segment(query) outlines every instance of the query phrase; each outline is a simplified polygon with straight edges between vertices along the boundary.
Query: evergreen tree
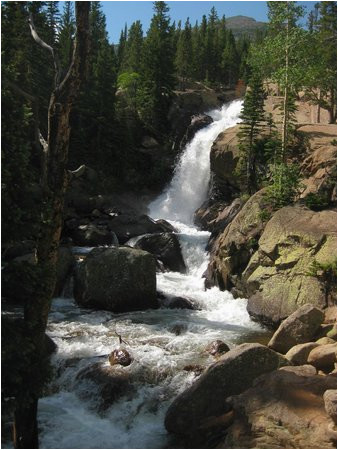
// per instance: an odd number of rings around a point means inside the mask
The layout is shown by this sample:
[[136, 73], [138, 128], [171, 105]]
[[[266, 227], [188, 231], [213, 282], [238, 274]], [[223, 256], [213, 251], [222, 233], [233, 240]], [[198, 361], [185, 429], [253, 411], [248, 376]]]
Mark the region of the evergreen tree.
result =
[[182, 87], [184, 88], [186, 80], [192, 75], [192, 39], [191, 26], [188, 18], [185, 24], [184, 30], [181, 33], [178, 41], [175, 61], [176, 65], [176, 70], [177, 74], [182, 80]]
[[168, 15], [169, 9], [165, 2], [161, 1], [154, 2], [154, 13], [147, 36], [144, 43], [144, 48], [142, 70], [142, 88], [140, 98], [140, 105], [142, 118], [150, 129], [161, 133], [165, 132], [167, 123], [167, 116], [173, 89], [175, 84], [174, 73], [174, 50], [172, 44], [172, 28], [170, 25], [170, 19]]
[[49, 44], [54, 45], [58, 40], [59, 29], [60, 15], [58, 5], [59, 1], [47, 1], [46, 4], [46, 13], [47, 23], [49, 27], [49, 35], [50, 33], [49, 40]]
[[75, 23], [74, 10], [72, 2], [67, 1], [64, 5], [63, 12], [60, 19], [60, 29], [58, 39], [59, 54], [62, 67], [66, 70], [70, 63], [72, 55], [73, 49], [73, 43], [75, 35]]
[[255, 146], [257, 138], [265, 121], [264, 112], [264, 100], [266, 96], [261, 79], [257, 76], [253, 76], [250, 80], [249, 87], [244, 98], [243, 109], [240, 116], [241, 121], [240, 130], [238, 134], [240, 143], [239, 147], [241, 152], [241, 160], [242, 174], [245, 173], [245, 183], [246, 189], [249, 194], [253, 194], [257, 189], [256, 162], [256, 150]]
[[122, 65], [123, 71], [131, 72], [140, 73], [141, 69], [143, 48], [143, 32], [141, 22], [138, 20], [132, 24], [128, 32], [128, 37], [125, 48], [125, 53], [123, 63]]
[[237, 52], [235, 40], [233, 34], [231, 30], [229, 30], [227, 39], [226, 46], [223, 51], [222, 58], [222, 66], [226, 76], [225, 81], [229, 87], [234, 86], [238, 78], [239, 64], [239, 57]]

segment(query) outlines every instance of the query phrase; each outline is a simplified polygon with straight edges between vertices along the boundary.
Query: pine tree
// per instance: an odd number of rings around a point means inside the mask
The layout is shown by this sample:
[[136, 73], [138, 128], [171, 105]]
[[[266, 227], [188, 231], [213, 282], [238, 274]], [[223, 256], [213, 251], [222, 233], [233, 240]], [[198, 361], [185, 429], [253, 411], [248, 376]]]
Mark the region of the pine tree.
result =
[[50, 31], [50, 37], [49, 35], [50, 42], [48, 42], [52, 45], [56, 45], [55, 44], [58, 40], [59, 29], [60, 15], [58, 5], [59, 1], [47, 1], [46, 4], [46, 13], [47, 23], [49, 27]]
[[249, 194], [253, 194], [257, 188], [256, 163], [256, 153], [255, 144], [265, 120], [264, 111], [264, 100], [266, 96], [261, 79], [256, 76], [252, 76], [249, 84], [249, 88], [246, 93], [240, 118], [242, 121], [240, 127], [240, 131], [238, 134], [240, 143], [239, 147], [241, 152], [241, 164], [242, 170], [245, 174], [245, 183], [246, 189]]
[[185, 83], [192, 74], [192, 43], [191, 26], [188, 18], [185, 24], [185, 26], [180, 35], [177, 46], [176, 57], [175, 61], [177, 74], [182, 80], [182, 86], [184, 89]]
[[142, 60], [143, 44], [143, 34], [142, 25], [139, 20], [132, 24], [128, 32], [128, 38], [125, 47], [125, 52], [121, 72], [131, 72], [140, 73], [141, 69]]
[[71, 60], [73, 49], [73, 43], [75, 35], [75, 23], [74, 10], [72, 2], [65, 2], [62, 14], [60, 20], [60, 30], [58, 38], [59, 55], [62, 67], [66, 69], [68, 67]]
[[228, 31], [227, 43], [222, 55], [222, 66], [226, 76], [225, 80], [226, 84], [230, 87], [235, 85], [236, 81], [238, 80], [239, 62], [239, 57], [237, 52], [235, 40], [233, 34], [231, 30]]
[[140, 96], [140, 105], [142, 118], [149, 128], [157, 132], [164, 133], [166, 129], [167, 121], [167, 116], [173, 89], [175, 84], [174, 73], [174, 51], [172, 43], [172, 28], [170, 25], [170, 19], [168, 15], [169, 9], [165, 2], [160, 1], [154, 2], [154, 14], [144, 44], [143, 60], [141, 78], [142, 76], [142, 88]]

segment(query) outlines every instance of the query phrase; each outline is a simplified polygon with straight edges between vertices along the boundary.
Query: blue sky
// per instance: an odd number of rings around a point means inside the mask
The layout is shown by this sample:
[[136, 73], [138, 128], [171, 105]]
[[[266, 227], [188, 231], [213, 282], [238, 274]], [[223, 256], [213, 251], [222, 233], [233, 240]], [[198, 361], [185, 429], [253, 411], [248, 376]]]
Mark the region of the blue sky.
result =
[[[225, 15], [227, 17], [238, 15], [243, 15], [251, 17], [259, 21], [267, 21], [267, 6], [265, 1], [198, 1], [167, 1], [170, 9], [170, 17], [177, 22], [181, 19], [183, 24], [187, 17], [190, 17], [190, 22], [194, 24], [197, 19], [199, 22], [203, 14], [208, 14], [212, 6], [215, 6], [219, 16]], [[121, 30], [127, 22], [128, 27], [136, 20], [140, 20], [143, 25], [143, 30], [147, 32], [153, 12], [153, 1], [101, 1], [102, 7], [107, 19], [107, 27], [110, 41], [114, 43], [118, 43]], [[308, 12], [311, 10], [316, 2], [312, 1], [297, 2], [306, 8]]]

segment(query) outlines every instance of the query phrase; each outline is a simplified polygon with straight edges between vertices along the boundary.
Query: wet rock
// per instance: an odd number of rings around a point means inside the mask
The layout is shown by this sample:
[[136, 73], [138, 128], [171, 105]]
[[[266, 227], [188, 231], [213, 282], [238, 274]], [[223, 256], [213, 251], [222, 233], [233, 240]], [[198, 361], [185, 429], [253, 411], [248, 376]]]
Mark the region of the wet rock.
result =
[[139, 239], [134, 247], [147, 251], [152, 254], [163, 263], [163, 265], [167, 270], [177, 272], [186, 273], [186, 267], [183, 258], [179, 241], [176, 235], [172, 233], [162, 233], [158, 234], [146, 235]]
[[160, 233], [163, 232], [163, 228], [161, 224], [156, 223], [156, 222], [146, 215], [139, 215], [131, 213], [122, 213], [111, 218], [109, 222], [109, 226], [110, 230], [116, 234], [118, 241], [122, 244], [126, 243], [130, 238], [146, 234]]
[[268, 345], [271, 348], [281, 353], [285, 353], [295, 345], [308, 342], [314, 337], [321, 324], [325, 314], [317, 308], [309, 304], [305, 304], [283, 321], [272, 337]]
[[193, 385], [178, 396], [169, 407], [165, 420], [166, 429], [170, 432], [185, 436], [193, 436], [205, 420], [212, 416], [218, 416], [226, 413], [230, 410], [225, 400], [228, 396], [237, 394], [249, 388], [256, 377], [264, 373], [274, 370], [279, 367], [288, 364], [288, 361], [270, 349], [260, 344], [242, 344], [220, 357], [219, 361], [209, 367]]
[[294, 346], [286, 353], [285, 357], [294, 364], [297, 365], [302, 365], [307, 363], [308, 356], [311, 351], [319, 345], [318, 343], [314, 342], [307, 342], [309, 343], [299, 344]]
[[196, 115], [192, 116], [190, 125], [188, 127], [185, 134], [182, 139], [180, 146], [182, 148], [193, 138], [196, 133], [196, 132], [212, 123], [213, 121], [212, 117], [209, 116], [205, 114], [198, 114], [200, 115]]
[[174, 325], [168, 330], [172, 333], [178, 336], [179, 335], [183, 334], [187, 329], [187, 325], [179, 323]]
[[111, 248], [97, 248], [92, 250], [83, 262], [79, 264], [75, 273], [74, 294], [76, 301], [82, 306], [104, 309], [116, 312], [139, 310], [158, 307], [156, 296], [156, 265], [155, 258], [150, 254], [141, 250], [125, 247], [113, 247]]
[[100, 363], [96, 363], [80, 371], [76, 377], [79, 382], [88, 381], [92, 383], [92, 388], [86, 386], [88, 389], [79, 389], [79, 395], [84, 398], [89, 398], [95, 404], [95, 408], [100, 411], [104, 411], [108, 408], [122, 396], [128, 392], [132, 392], [132, 387], [129, 373], [114, 366], [104, 366]]
[[325, 405], [325, 409], [328, 414], [335, 423], [337, 423], [337, 390], [335, 389], [330, 389], [326, 391], [325, 392], [323, 396], [323, 397]]
[[297, 374], [286, 370], [278, 370], [264, 375], [255, 380], [254, 386], [240, 394], [229, 399], [230, 407], [234, 408], [234, 422], [227, 430], [226, 438], [218, 443], [219, 448], [311, 448], [335, 448], [334, 443], [329, 439], [327, 427], [329, 417], [324, 407], [323, 394], [329, 389], [335, 389], [335, 377], [325, 377], [318, 375]]
[[157, 221], [156, 219], [156, 224], [160, 225], [162, 228], [162, 230], [163, 232], [174, 233], [178, 231], [176, 228], [167, 221], [163, 219], [158, 219]]
[[336, 343], [333, 344], [321, 345], [313, 349], [309, 354], [308, 359], [308, 363], [314, 366], [318, 369], [322, 370], [326, 372], [333, 370], [334, 364], [337, 360], [337, 347]]
[[91, 223], [86, 225], [81, 225], [74, 229], [70, 231], [70, 235], [72, 239], [74, 244], [80, 246], [89, 246], [112, 245], [117, 245], [118, 241], [116, 235], [104, 226], [100, 227]]
[[50, 355], [57, 351], [57, 346], [56, 344], [51, 337], [46, 334], [45, 335], [45, 351], [47, 355]]
[[170, 309], [186, 309], [193, 310], [197, 309], [194, 305], [192, 301], [186, 298], [182, 297], [172, 297], [169, 301], [166, 306]]
[[183, 370], [186, 371], [190, 372], [194, 372], [196, 375], [200, 375], [205, 369], [206, 368], [200, 365], [195, 364], [192, 364], [184, 366]]
[[58, 253], [58, 258], [56, 270], [57, 270], [57, 280], [55, 289], [54, 296], [58, 296], [61, 294], [64, 287], [71, 273], [75, 266], [75, 258], [70, 248], [66, 247], [60, 247]]
[[224, 354], [231, 350], [230, 349], [227, 344], [220, 340], [218, 340], [211, 342], [206, 348], [206, 352], [210, 353], [212, 356], [217, 357], [222, 355], [223, 354]]
[[194, 223], [201, 227], [204, 231], [205, 230], [212, 232], [212, 237], [216, 237], [219, 233], [223, 232], [226, 227], [235, 217], [240, 210], [242, 206], [241, 200], [237, 197], [231, 204], [227, 204], [222, 201], [216, 202], [209, 200], [202, 205], [195, 213], [194, 218]]
[[110, 365], [117, 365], [128, 366], [132, 363], [133, 359], [130, 354], [126, 349], [122, 348], [118, 349], [116, 349], [111, 352], [108, 358], [109, 360]]

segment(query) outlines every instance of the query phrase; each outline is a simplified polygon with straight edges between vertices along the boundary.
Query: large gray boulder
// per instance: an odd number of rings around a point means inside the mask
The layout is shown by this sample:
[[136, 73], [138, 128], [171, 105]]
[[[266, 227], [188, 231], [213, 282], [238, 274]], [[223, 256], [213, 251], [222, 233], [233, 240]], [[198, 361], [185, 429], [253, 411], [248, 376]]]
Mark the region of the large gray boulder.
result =
[[163, 225], [152, 220], [149, 216], [145, 215], [137, 215], [130, 213], [123, 213], [111, 218], [108, 225], [110, 230], [114, 232], [118, 239], [119, 243], [123, 244], [127, 242], [130, 238], [146, 234], [159, 233], [167, 231]]
[[246, 287], [246, 295], [249, 299], [248, 304], [248, 311], [251, 316], [265, 323], [275, 326], [303, 305], [309, 302], [320, 309], [335, 303], [336, 291], [335, 283], [327, 278], [324, 273], [312, 273], [311, 268], [315, 262], [326, 266], [334, 262], [336, 255], [337, 239], [336, 241], [337, 213], [333, 210], [315, 212], [297, 205], [284, 207], [276, 212], [266, 226], [258, 242], [258, 249], [252, 256], [243, 274], [243, 283]]
[[321, 324], [324, 318], [324, 313], [320, 310], [310, 304], [305, 304], [283, 321], [272, 337], [268, 344], [269, 347], [281, 353], [286, 353], [293, 347], [298, 344], [302, 344], [311, 341], [320, 327]]
[[221, 357], [219, 361], [209, 367], [193, 385], [178, 396], [168, 409], [165, 419], [165, 426], [168, 431], [182, 436], [192, 436], [213, 416], [219, 416], [228, 412], [229, 408], [226, 402], [227, 397], [238, 394], [249, 388], [255, 378], [264, 373], [272, 371], [284, 365], [289, 364], [287, 360], [270, 349], [260, 344], [243, 344], [231, 350]]
[[83, 262], [79, 264], [76, 272], [74, 290], [74, 295], [77, 302], [82, 306], [90, 307], [109, 310], [116, 312], [135, 310], [140, 310], [157, 306], [156, 293], [156, 262], [154, 257], [150, 254], [141, 250], [125, 247], [115, 247], [111, 248], [98, 248], [91, 251]]
[[164, 268], [170, 271], [185, 273], [186, 271], [186, 267], [183, 258], [179, 241], [176, 235], [172, 233], [159, 233], [161, 234], [146, 235], [140, 238], [133, 247], [144, 250], [152, 254], [163, 263]]

